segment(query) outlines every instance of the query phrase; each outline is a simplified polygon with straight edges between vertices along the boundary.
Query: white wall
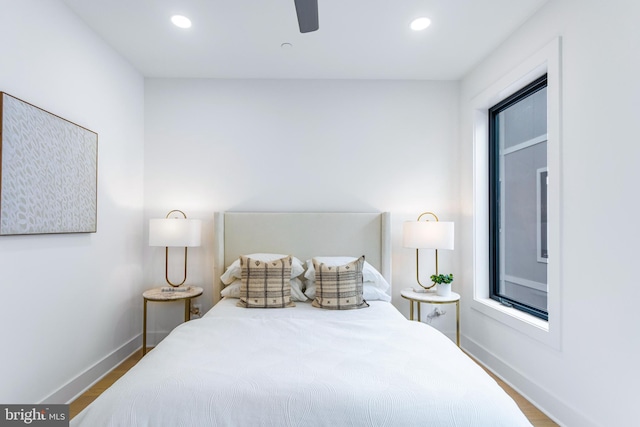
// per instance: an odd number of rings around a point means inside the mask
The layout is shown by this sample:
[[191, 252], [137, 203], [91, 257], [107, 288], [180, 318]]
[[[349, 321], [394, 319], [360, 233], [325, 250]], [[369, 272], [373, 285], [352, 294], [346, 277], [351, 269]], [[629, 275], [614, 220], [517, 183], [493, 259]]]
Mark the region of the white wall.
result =
[[637, 329], [640, 324], [640, 289], [637, 285], [637, 243], [640, 238], [636, 209], [640, 168], [640, 145], [637, 141], [637, 124], [640, 113], [640, 63], [637, 21], [640, 16], [640, 3], [632, 0], [599, 1], [552, 0], [461, 82], [461, 201], [460, 246], [465, 283], [470, 283], [472, 276], [473, 147], [471, 100], [559, 34], [562, 38], [561, 147], [561, 279], [560, 350], [554, 350], [470, 308], [473, 291], [468, 284], [463, 290], [463, 346], [476, 355], [565, 426], [628, 426], [637, 424], [635, 406], [638, 394], [640, 339]]
[[142, 272], [142, 252], [143, 98], [144, 82], [141, 76], [108, 47], [59, 1], [20, 0], [0, 0], [0, 90], [22, 99], [99, 133], [98, 177], [98, 231], [94, 234], [64, 235], [0, 236], [0, 316], [2, 349], [0, 353], [0, 403], [65, 402], [99, 374], [88, 369], [92, 367], [102, 371], [140, 345]]
[[[456, 82], [273, 80], [185, 80], [147, 79], [145, 85], [145, 217], [163, 217], [170, 209], [182, 209], [191, 217], [205, 219], [205, 246], [189, 252], [189, 283], [205, 285], [205, 294], [200, 300], [206, 310], [214, 302], [211, 248], [211, 220], [214, 211], [392, 211], [394, 303], [404, 312], [408, 312], [408, 303], [399, 296], [399, 289], [415, 284], [415, 251], [401, 247], [401, 222], [414, 219], [424, 210], [434, 210], [445, 220], [458, 211], [458, 86]], [[167, 331], [181, 320], [180, 303], [171, 308], [150, 306], [150, 330]], [[164, 250], [149, 247], [145, 271], [148, 285], [160, 285], [164, 279]], [[454, 267], [453, 254], [442, 254], [441, 271]]]

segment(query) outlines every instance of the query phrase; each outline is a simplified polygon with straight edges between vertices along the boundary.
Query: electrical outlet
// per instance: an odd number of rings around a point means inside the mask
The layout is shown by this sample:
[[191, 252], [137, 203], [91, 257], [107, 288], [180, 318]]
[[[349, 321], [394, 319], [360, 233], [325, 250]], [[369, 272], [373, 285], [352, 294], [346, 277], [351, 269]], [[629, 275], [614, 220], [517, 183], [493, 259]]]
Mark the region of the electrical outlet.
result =
[[427, 314], [427, 320], [430, 324], [433, 319], [446, 314], [446, 311], [438, 307], [435, 307], [431, 313]]

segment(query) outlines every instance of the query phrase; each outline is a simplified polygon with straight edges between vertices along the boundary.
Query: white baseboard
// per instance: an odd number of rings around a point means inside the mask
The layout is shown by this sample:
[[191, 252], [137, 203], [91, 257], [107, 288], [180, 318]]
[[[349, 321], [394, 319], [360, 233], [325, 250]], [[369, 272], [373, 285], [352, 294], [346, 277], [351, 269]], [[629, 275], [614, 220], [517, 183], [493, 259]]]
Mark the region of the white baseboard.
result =
[[[123, 345], [65, 384], [41, 401], [40, 404], [69, 403], [73, 401], [100, 380], [106, 375], [140, 349], [142, 345], [142, 334], [139, 334]], [[158, 332], [149, 332], [147, 336], [147, 346], [150, 347], [154, 346], [167, 336], [170, 331], [162, 331]]]
[[106, 356], [89, 368], [72, 379], [40, 402], [40, 404], [66, 403], [70, 403], [101, 379], [112, 370], [141, 348], [142, 334], [136, 336], [126, 343]]
[[560, 426], [598, 427], [593, 422], [587, 419], [580, 413], [551, 392], [538, 384], [530, 378], [493, 354], [487, 349], [473, 340], [465, 336], [462, 343], [464, 351], [466, 352], [539, 409]]

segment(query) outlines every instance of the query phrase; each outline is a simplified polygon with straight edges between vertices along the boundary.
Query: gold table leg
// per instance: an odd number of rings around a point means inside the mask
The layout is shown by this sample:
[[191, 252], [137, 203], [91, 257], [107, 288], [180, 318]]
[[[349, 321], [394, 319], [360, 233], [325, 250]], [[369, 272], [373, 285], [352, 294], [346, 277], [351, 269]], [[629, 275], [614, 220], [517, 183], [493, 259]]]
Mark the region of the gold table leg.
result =
[[190, 316], [191, 300], [190, 298], [186, 298], [185, 301], [185, 311], [184, 316], [185, 314], [184, 321], [186, 322], [190, 320]]
[[456, 338], [458, 347], [460, 347], [460, 313], [459, 300], [457, 300], [456, 303]]
[[144, 298], [143, 321], [143, 342], [142, 351], [143, 357], [146, 353], [146, 349], [147, 349], [146, 345], [147, 327], [147, 300], [148, 299]]
[[410, 320], [414, 320], [414, 303], [418, 304], [417, 305], [417, 321], [421, 321], [421, 304], [419, 301], [409, 300], [410, 302]]

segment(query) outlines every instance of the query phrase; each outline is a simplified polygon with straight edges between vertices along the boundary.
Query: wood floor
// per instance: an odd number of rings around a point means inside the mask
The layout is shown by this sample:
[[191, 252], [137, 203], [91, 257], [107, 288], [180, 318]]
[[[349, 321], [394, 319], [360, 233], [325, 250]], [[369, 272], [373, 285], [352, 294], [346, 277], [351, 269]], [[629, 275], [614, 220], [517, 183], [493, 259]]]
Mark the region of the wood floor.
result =
[[[70, 418], [74, 417], [94, 400], [105, 390], [109, 387], [119, 378], [123, 375], [142, 358], [142, 350], [140, 350], [133, 355], [113, 370], [92, 387], [70, 404]], [[550, 419], [543, 413], [510, 387], [490, 372], [488, 372], [514, 400], [534, 427], [549, 427], [558, 425]]]
[[553, 421], [537, 408], [509, 386], [492, 373], [488, 371], [486, 372], [495, 379], [498, 383], [513, 399], [534, 427], [554, 427], [559, 425]]
[[69, 415], [71, 419], [73, 418], [87, 406], [92, 402], [103, 392], [122, 376], [142, 358], [142, 349], [140, 349], [130, 357], [114, 369], [83, 394], [70, 404]]

